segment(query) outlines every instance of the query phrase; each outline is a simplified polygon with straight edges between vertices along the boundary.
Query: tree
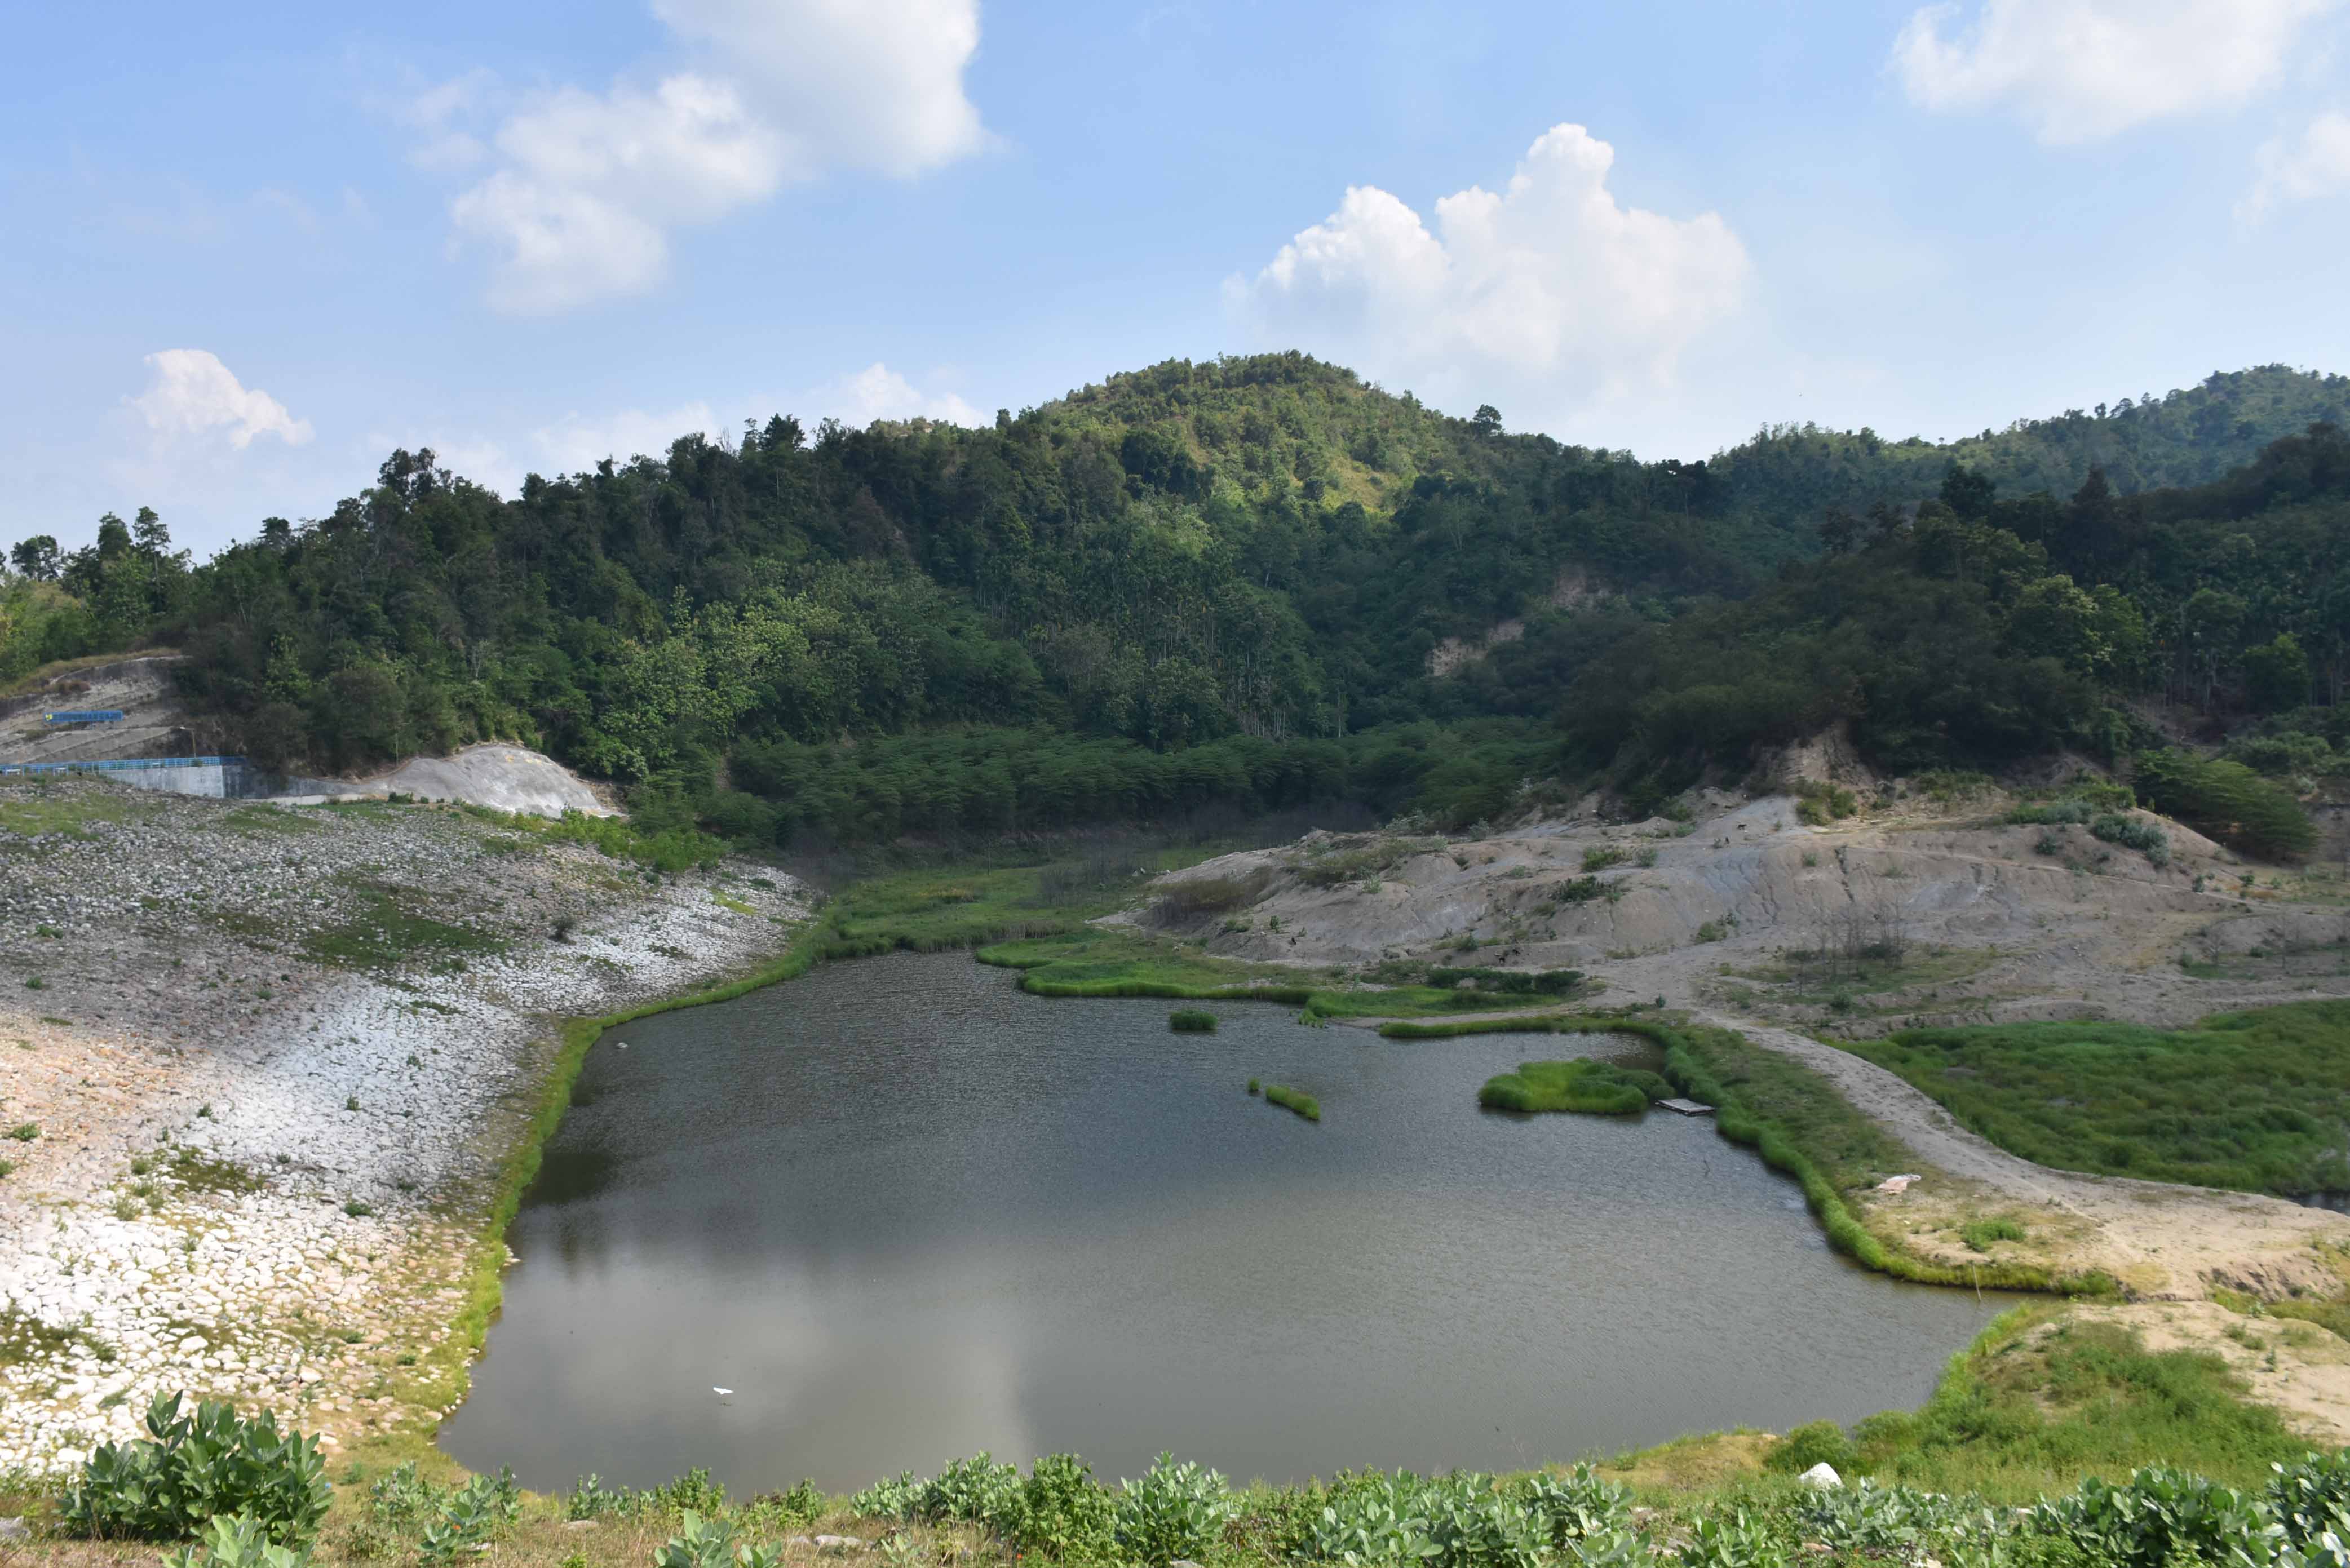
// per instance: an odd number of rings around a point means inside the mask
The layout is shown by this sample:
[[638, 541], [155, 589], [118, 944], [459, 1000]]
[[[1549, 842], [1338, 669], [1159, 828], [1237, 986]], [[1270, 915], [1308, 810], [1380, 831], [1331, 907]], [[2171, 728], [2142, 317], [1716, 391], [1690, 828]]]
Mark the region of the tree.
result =
[[53, 582], [57, 581], [61, 569], [61, 553], [55, 536], [41, 535], [25, 539], [12, 547], [9, 558], [19, 574], [36, 580]]
[[1503, 432], [1503, 421], [1498, 410], [1490, 404], [1479, 405], [1472, 417], [1471, 422], [1472, 428], [1479, 436], [1488, 438], [1496, 437]]
[[134, 549], [151, 560], [160, 561], [171, 555], [171, 537], [167, 526], [161, 522], [158, 514], [151, 507], [140, 506], [131, 529]]
[[2246, 649], [2242, 659], [2248, 695], [2254, 709], [2266, 712], [2296, 707], [2308, 701], [2311, 680], [2310, 664], [2298, 639], [2292, 633], [2282, 633], [2271, 642]]
[[1985, 474], [1953, 461], [1949, 466], [1939, 490], [1939, 498], [1960, 519], [1981, 520], [1990, 516], [1996, 499], [1996, 483]]

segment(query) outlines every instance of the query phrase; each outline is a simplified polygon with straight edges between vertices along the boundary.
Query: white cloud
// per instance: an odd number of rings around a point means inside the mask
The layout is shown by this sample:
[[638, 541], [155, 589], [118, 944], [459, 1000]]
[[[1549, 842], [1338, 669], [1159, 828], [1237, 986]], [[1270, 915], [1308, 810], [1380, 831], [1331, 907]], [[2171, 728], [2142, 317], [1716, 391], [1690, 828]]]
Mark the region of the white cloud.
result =
[[963, 426], [976, 426], [983, 422], [983, 416], [966, 400], [952, 392], [923, 393], [901, 374], [879, 362], [813, 395], [812, 403], [849, 425], [861, 428], [878, 420], [900, 421], [920, 418]]
[[988, 140], [977, 109], [964, 93], [962, 76], [979, 47], [978, 0], [654, 0], [655, 14], [682, 36], [709, 47], [738, 71], [746, 91], [809, 164], [910, 177], [979, 151]]
[[715, 441], [722, 431], [710, 404], [698, 400], [661, 412], [631, 409], [592, 421], [575, 414], [532, 432], [532, 445], [545, 461], [540, 471], [560, 475], [588, 472], [608, 456], [623, 465], [638, 455], [664, 459], [672, 442], [686, 434], [700, 432]]
[[1436, 202], [1434, 232], [1409, 204], [1374, 186], [1351, 187], [1332, 216], [1297, 234], [1254, 279], [1228, 282], [1227, 300], [1261, 341], [1304, 345], [1341, 358], [1392, 385], [1531, 401], [1548, 418], [1576, 405], [1653, 392], [1670, 384], [1675, 360], [1691, 342], [1740, 312], [1752, 271], [1742, 244], [1717, 213], [1680, 220], [1619, 204], [1607, 184], [1615, 151], [1578, 125], [1561, 124], [1535, 140], [1502, 193], [1473, 186]]
[[2330, 110], [2317, 116], [2293, 142], [2279, 138], [2263, 144], [2255, 154], [2256, 178], [2254, 187], [2237, 209], [2240, 219], [2255, 222], [2280, 202], [2306, 201], [2350, 190], [2350, 115]]
[[1892, 65], [1914, 103], [1936, 111], [2011, 106], [2033, 125], [2043, 142], [2070, 143], [2106, 137], [2158, 118], [2241, 104], [2278, 78], [2303, 26], [2338, 5], [2340, 0], [1985, 0], [1970, 23], [1944, 31], [1960, 17], [1960, 5], [1939, 3], [1915, 11], [1895, 42]]
[[413, 157], [443, 170], [490, 160], [490, 171], [453, 201], [451, 216], [460, 235], [486, 246], [493, 257], [490, 302], [510, 312], [551, 312], [650, 287], [665, 272], [671, 230], [710, 222], [768, 198], [784, 185], [847, 168], [908, 178], [979, 150], [987, 138], [962, 81], [979, 40], [977, 0], [654, 0], [655, 14], [700, 53], [700, 63], [642, 87], [623, 81], [598, 94], [571, 86], [530, 96], [510, 110], [485, 145], [461, 123], [481, 113], [488, 95], [475, 77], [437, 88], [411, 102], [407, 116], [427, 137]]
[[283, 404], [259, 389], [244, 387], [214, 354], [202, 349], [182, 348], [160, 351], [144, 357], [151, 374], [145, 392], [125, 400], [137, 410], [161, 444], [224, 436], [229, 446], [241, 452], [259, 436], [273, 435], [289, 446], [309, 442], [314, 432], [308, 421], [294, 418]]

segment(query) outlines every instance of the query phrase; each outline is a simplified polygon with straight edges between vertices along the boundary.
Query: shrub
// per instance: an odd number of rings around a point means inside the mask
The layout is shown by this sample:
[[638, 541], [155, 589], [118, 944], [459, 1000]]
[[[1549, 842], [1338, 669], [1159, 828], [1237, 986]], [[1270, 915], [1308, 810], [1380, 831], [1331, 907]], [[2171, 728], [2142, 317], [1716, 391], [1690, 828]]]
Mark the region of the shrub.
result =
[[1765, 1456], [1765, 1469], [1784, 1473], [1802, 1473], [1825, 1461], [1843, 1473], [1854, 1469], [1855, 1449], [1844, 1428], [1832, 1421], [1820, 1420], [1795, 1427]]
[[[371, 1521], [395, 1531], [415, 1530], [438, 1511], [445, 1491], [421, 1478], [414, 1461], [408, 1461], [377, 1478], [369, 1488], [367, 1512]], [[572, 1513], [573, 1518], [592, 1517], [583, 1513]]]
[[1557, 886], [1552, 889], [1550, 897], [1554, 904], [1559, 905], [1582, 903], [1605, 896], [1607, 886], [1596, 876], [1586, 875]]
[[849, 1503], [849, 1511], [858, 1517], [897, 1521], [910, 1521], [915, 1517], [916, 1507], [924, 1485], [908, 1470], [893, 1480], [884, 1480], [852, 1495]]
[[37, 1123], [27, 1121], [14, 1125], [8, 1129], [7, 1137], [16, 1141], [28, 1142], [36, 1140], [40, 1135], [40, 1129]]
[[2050, 803], [2035, 803], [2017, 806], [2009, 812], [2005, 820], [2012, 825], [2079, 825], [2088, 823], [2095, 813], [2087, 800], [2071, 798]]
[[2177, 1560], [2216, 1563], [2271, 1561], [2269, 1521], [2258, 1501], [2203, 1478], [2168, 1469], [2151, 1468], [2137, 1471], [2127, 1484], [2118, 1488], [2095, 1477], [2085, 1480], [2075, 1493], [2041, 1505], [2034, 1512], [2043, 1530], [2066, 1536], [2095, 1560], [2133, 1568], [2161, 1568]]
[[1211, 1033], [1217, 1029], [1216, 1015], [1203, 1010], [1183, 1009], [1170, 1012], [1170, 1028], [1174, 1032]]
[[983, 1450], [969, 1459], [953, 1461], [925, 1488], [917, 1508], [922, 1517], [932, 1521], [962, 1521], [980, 1524], [1001, 1537], [1015, 1536], [1021, 1518], [1022, 1481], [1015, 1465], [997, 1463]]
[[1014, 1542], [1020, 1552], [1078, 1563], [1108, 1560], [1116, 1537], [1116, 1504], [1108, 1492], [1094, 1481], [1090, 1469], [1075, 1455], [1062, 1454], [1036, 1459], [1020, 1493], [1020, 1516]]
[[182, 1396], [156, 1397], [146, 1416], [148, 1437], [121, 1445], [101, 1444], [64, 1493], [60, 1511], [68, 1528], [79, 1534], [161, 1541], [189, 1538], [209, 1519], [220, 1514], [244, 1515], [276, 1544], [308, 1539], [327, 1511], [331, 1494], [317, 1438], [280, 1432], [272, 1413], [247, 1421], [224, 1402], [205, 1401], [183, 1415]]
[[426, 1563], [446, 1563], [459, 1553], [483, 1547], [512, 1522], [520, 1511], [520, 1491], [509, 1469], [494, 1476], [478, 1475], [441, 1501], [438, 1516], [427, 1526], [419, 1544], [419, 1554]]
[[2265, 1501], [2287, 1539], [2295, 1548], [2308, 1548], [2328, 1531], [2343, 1537], [2350, 1513], [2350, 1449], [2328, 1457], [2311, 1453], [2291, 1466], [2273, 1464]]
[[1178, 1559], [1198, 1560], [1209, 1555], [1237, 1511], [1224, 1476], [1189, 1461], [1179, 1464], [1164, 1452], [1140, 1480], [1124, 1480], [1112, 1516], [1116, 1541], [1133, 1562], [1160, 1567]]
[[1620, 864], [1627, 858], [1626, 851], [1614, 846], [1596, 846], [1584, 850], [1581, 860], [1581, 869], [1586, 873], [1594, 873]]
[[2144, 818], [2106, 812], [2093, 818], [2089, 824], [2091, 835], [2099, 840], [2141, 850], [2156, 867], [2167, 866], [2170, 858], [2170, 847], [2168, 836], [2158, 824]]
[[654, 1552], [654, 1568], [776, 1568], [782, 1558], [781, 1548], [737, 1542], [733, 1524], [705, 1516], [696, 1510], [687, 1509], [681, 1512], [679, 1532]]
[[199, 1542], [185, 1545], [162, 1558], [163, 1568], [298, 1568], [304, 1561], [303, 1553], [272, 1541], [265, 1527], [250, 1516], [240, 1514], [213, 1514], [205, 1524]]
[[2308, 816], [2292, 794], [2238, 763], [2207, 759], [2172, 750], [2142, 753], [2136, 758], [2138, 791], [2157, 808], [2245, 853], [2274, 860], [2303, 860], [2315, 847], [2316, 835]]
[[1798, 797], [1797, 816], [1804, 824], [1817, 826], [1852, 816], [1858, 809], [1857, 796], [1847, 788], [1809, 780], [1798, 780], [1792, 785], [1793, 791]]

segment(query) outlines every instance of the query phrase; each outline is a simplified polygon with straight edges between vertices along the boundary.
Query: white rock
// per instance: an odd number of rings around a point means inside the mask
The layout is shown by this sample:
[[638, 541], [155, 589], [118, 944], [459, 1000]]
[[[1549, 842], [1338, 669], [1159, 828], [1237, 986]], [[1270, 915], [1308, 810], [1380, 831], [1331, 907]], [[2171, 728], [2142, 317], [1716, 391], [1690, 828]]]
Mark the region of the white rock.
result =
[[1802, 1484], [1819, 1490], [1840, 1490], [1843, 1485], [1841, 1478], [1833, 1466], [1824, 1460], [1802, 1473], [1798, 1479]]

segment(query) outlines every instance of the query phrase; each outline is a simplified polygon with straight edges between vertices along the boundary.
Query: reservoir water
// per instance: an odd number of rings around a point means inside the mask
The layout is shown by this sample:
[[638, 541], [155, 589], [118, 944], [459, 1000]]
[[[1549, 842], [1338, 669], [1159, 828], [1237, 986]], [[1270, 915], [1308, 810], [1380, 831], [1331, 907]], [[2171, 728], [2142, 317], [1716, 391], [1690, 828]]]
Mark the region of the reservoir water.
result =
[[[986, 1449], [1003, 1459], [1076, 1450], [1106, 1479], [1139, 1474], [1162, 1449], [1243, 1478], [1294, 1480], [1347, 1467], [1516, 1469], [1742, 1424], [1772, 1429], [1921, 1403], [1941, 1367], [2006, 1302], [1886, 1281], [1832, 1254], [1794, 1186], [1696, 1118], [1509, 1117], [1478, 1110], [1478, 1085], [1522, 1060], [1644, 1049], [1617, 1039], [1521, 1034], [1390, 1043], [1359, 1028], [1305, 1028], [1274, 1005], [1222, 1005], [1215, 1034], [1171, 1033], [1166, 1002], [1035, 999], [961, 953], [833, 963], [786, 985], [629, 1024], [598, 1044], [508, 1239], [517, 1255], [468, 1401], [442, 1426], [442, 1445], [462, 1462], [553, 1490], [593, 1470], [609, 1483], [649, 1485], [704, 1464], [740, 1496], [808, 1477], [835, 1490]], [[1318, 1096], [1325, 1119], [1313, 1126], [1244, 1093], [1252, 1075]]]

